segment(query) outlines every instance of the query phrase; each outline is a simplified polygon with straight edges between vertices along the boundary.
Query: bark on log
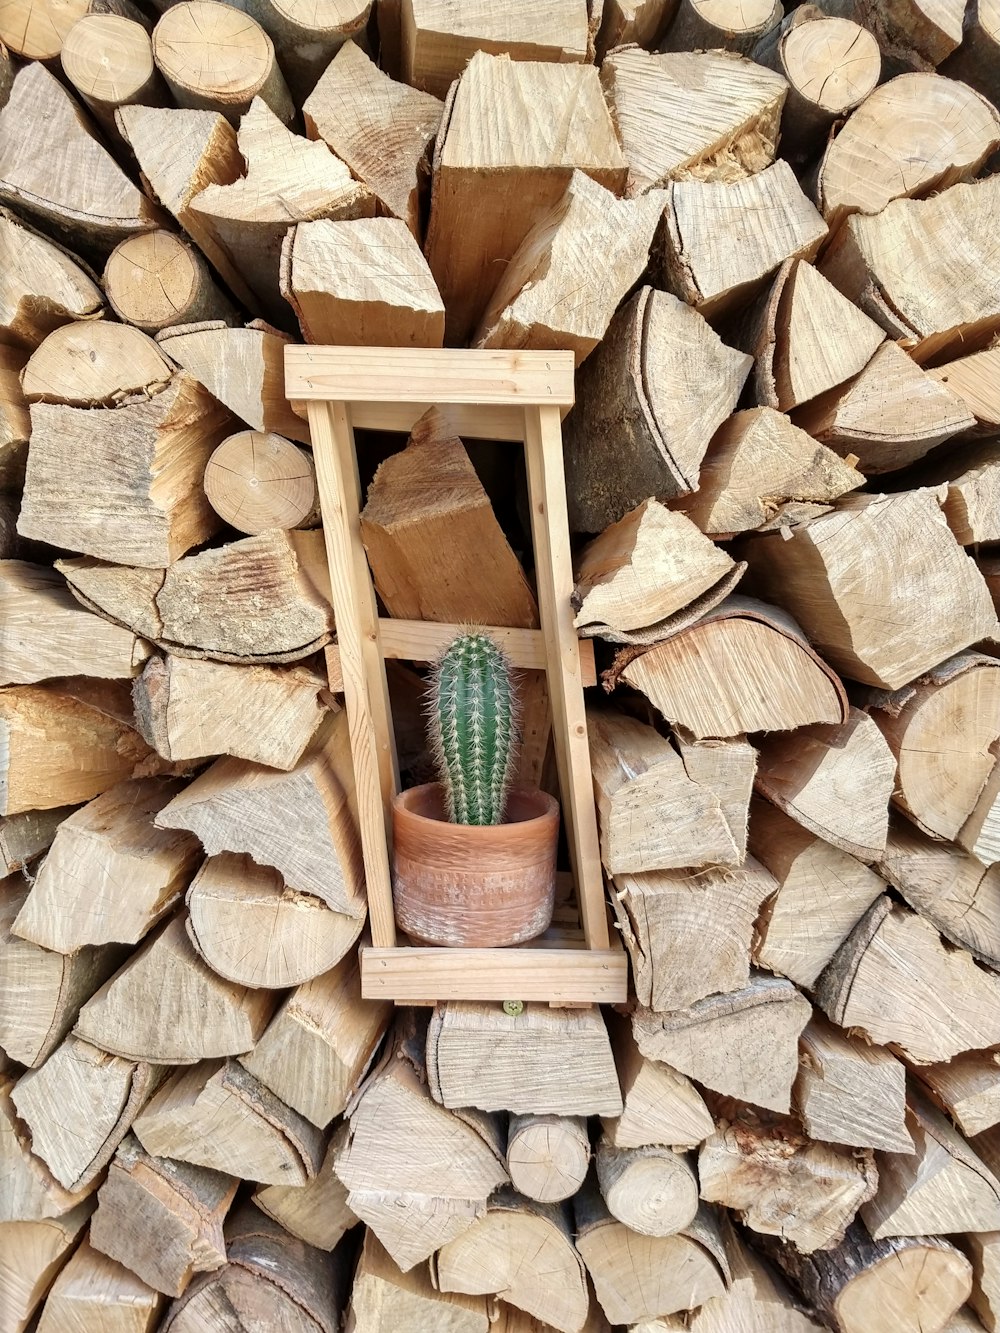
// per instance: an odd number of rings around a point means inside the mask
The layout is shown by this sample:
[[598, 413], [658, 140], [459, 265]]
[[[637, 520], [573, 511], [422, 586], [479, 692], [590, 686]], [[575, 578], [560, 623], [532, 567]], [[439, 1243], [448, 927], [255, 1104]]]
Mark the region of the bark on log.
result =
[[603, 1137], [598, 1146], [595, 1160], [597, 1177], [603, 1198], [612, 1216], [635, 1233], [648, 1236], [674, 1235], [686, 1229], [694, 1219], [699, 1207], [699, 1185], [692, 1157], [681, 1155], [668, 1148], [652, 1146], [628, 1149], [616, 1147]]
[[150, 36], [144, 24], [118, 14], [92, 12], [76, 22], [63, 40], [61, 55], [62, 69], [78, 95], [105, 131], [116, 141], [119, 133], [115, 120], [115, 111], [122, 106], [137, 104], [161, 106], [169, 104], [169, 95], [155, 68]]
[[373, 0], [328, 0], [320, 6], [310, 0], [240, 0], [238, 7], [255, 19], [272, 39], [282, 71], [286, 78], [297, 107], [309, 95], [334, 56], [348, 39], [365, 40], [365, 31], [374, 5]]
[[584, 1183], [590, 1160], [590, 1145], [586, 1121], [581, 1117], [528, 1114], [510, 1117], [506, 1154], [507, 1166], [513, 1188], [527, 1198], [544, 1203], [556, 1203], [572, 1197]]
[[755, 0], [750, 4], [743, 4], [736, 0], [680, 0], [679, 9], [658, 48], [663, 51], [697, 51], [722, 49], [750, 56], [757, 44], [782, 20], [783, 8], [779, 0]]
[[77, 1206], [90, 1191], [72, 1194], [59, 1184], [40, 1157], [31, 1151], [31, 1139], [13, 1104], [12, 1094], [27, 1075], [16, 1081], [10, 1072], [0, 1075], [0, 1180], [4, 1188], [0, 1196], [0, 1224], [36, 1221], [63, 1215]]
[[103, 296], [92, 273], [69, 251], [35, 230], [14, 213], [0, 207], [0, 249], [5, 261], [0, 272], [0, 333], [5, 345], [22, 348], [28, 354], [53, 330], [73, 320], [98, 319], [103, 312]]
[[126, 239], [118, 245], [108, 259], [103, 278], [108, 303], [121, 320], [151, 334], [175, 325], [220, 320], [231, 325], [239, 322], [237, 312], [230, 299], [219, 289], [201, 253], [192, 244], [171, 231], [155, 230]]

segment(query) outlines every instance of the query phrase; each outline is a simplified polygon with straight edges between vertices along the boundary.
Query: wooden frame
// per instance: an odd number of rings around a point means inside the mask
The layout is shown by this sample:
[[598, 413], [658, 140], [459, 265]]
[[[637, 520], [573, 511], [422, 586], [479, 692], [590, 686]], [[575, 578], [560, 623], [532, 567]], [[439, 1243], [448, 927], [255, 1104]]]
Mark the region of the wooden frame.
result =
[[[593, 679], [592, 644], [582, 656], [570, 600], [573, 589], [560, 420], [572, 404], [574, 363], [572, 353], [292, 346], [285, 351], [286, 395], [300, 411], [304, 403], [310, 427], [338, 635], [336, 661], [343, 687], [356, 777], [358, 815], [366, 875], [372, 943], [361, 952], [362, 995], [402, 1003], [448, 1000], [543, 1000], [555, 1003], [625, 1002], [627, 995], [627, 965], [622, 947], [612, 947], [605, 903], [583, 697], [584, 657]], [[451, 627], [380, 619], [360, 530], [360, 490], [353, 426], [408, 432], [430, 405], [448, 406], [457, 431], [467, 437], [521, 441], [525, 448], [541, 631], [501, 630], [523, 665], [544, 665], [548, 679], [564, 821], [579, 904], [582, 939], [554, 933], [528, 946], [492, 950], [397, 946], [391, 883], [391, 801], [399, 782], [384, 663], [387, 655], [427, 660]]]

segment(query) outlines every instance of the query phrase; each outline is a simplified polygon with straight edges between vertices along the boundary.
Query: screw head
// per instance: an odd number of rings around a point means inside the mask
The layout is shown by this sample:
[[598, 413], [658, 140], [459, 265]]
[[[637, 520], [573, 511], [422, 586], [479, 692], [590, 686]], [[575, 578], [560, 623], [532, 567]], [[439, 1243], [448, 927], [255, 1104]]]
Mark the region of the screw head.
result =
[[509, 1016], [515, 1017], [521, 1015], [524, 1009], [524, 1002], [520, 1000], [505, 1000], [502, 1005], [503, 1011]]

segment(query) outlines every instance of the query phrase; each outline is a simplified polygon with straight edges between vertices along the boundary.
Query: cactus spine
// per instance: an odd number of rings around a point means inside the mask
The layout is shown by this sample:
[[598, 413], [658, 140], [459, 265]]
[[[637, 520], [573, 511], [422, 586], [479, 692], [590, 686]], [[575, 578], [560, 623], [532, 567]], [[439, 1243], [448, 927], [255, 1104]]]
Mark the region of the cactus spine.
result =
[[432, 739], [439, 776], [445, 790], [447, 814], [450, 822], [469, 825], [499, 824], [503, 819], [513, 766], [516, 708], [510, 665], [501, 648], [485, 633], [469, 632], [456, 636], [439, 661], [433, 678], [430, 713]]

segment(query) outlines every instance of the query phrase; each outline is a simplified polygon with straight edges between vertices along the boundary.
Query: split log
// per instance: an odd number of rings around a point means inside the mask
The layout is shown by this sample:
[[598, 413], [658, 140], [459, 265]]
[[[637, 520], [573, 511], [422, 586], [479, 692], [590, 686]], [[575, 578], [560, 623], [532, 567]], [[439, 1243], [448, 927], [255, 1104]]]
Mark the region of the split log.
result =
[[189, 911], [188, 932], [198, 952], [214, 971], [229, 981], [252, 988], [285, 989], [325, 973], [339, 962], [359, 937], [364, 919], [331, 910], [323, 900], [287, 886], [278, 871], [255, 863], [249, 856], [226, 853], [208, 858], [191, 883], [186, 899]]
[[801, 189], [789, 164], [781, 159], [756, 174], [738, 179], [674, 181], [670, 187], [657, 256], [666, 287], [710, 319], [729, 315], [753, 301], [766, 280], [789, 258], [813, 259], [828, 234], [824, 220]]
[[172, 762], [193, 761], [225, 754], [285, 771], [295, 768], [325, 715], [324, 679], [308, 667], [240, 666], [169, 655], [152, 657], [133, 687], [136, 724], [143, 737], [162, 757]]
[[213, 0], [189, 0], [169, 7], [158, 20], [152, 36], [153, 59], [179, 107], [220, 112], [235, 124], [249, 109], [255, 98], [260, 98], [287, 124], [296, 112], [275, 56], [273, 44], [263, 29], [251, 17]]
[[39, 1221], [6, 1223], [0, 1226], [0, 1308], [3, 1314], [3, 1333], [21, 1333], [32, 1324], [32, 1317], [42, 1302], [55, 1277], [66, 1262], [86, 1225], [93, 1206], [93, 1200], [86, 1200], [64, 1216]]
[[943, 64], [941, 72], [951, 78], [961, 80], [989, 98], [995, 90], [996, 71], [1000, 60], [1000, 13], [994, 0], [973, 0], [965, 12], [961, 46], [949, 56]]
[[959, 1239], [961, 1248], [971, 1262], [973, 1270], [973, 1288], [969, 1303], [983, 1321], [982, 1326], [995, 1333], [1000, 1317], [1000, 1235], [993, 1233], [971, 1233]]
[[[797, 619], [814, 645], [835, 668], [863, 683], [896, 690], [955, 653], [996, 631], [996, 615], [989, 592], [976, 567], [955, 541], [933, 491], [913, 491], [890, 495], [847, 496], [839, 501], [835, 510], [791, 531], [787, 541], [782, 534], [761, 535], [746, 541], [744, 553], [763, 597], [776, 592], [782, 605]], [[860, 569], [864, 569], [864, 589], [857, 583]]]
[[211, 537], [220, 525], [200, 486], [204, 468], [215, 447], [232, 429], [232, 417], [189, 375], [180, 372], [152, 396], [106, 408], [78, 407], [43, 402], [32, 405], [32, 440], [18, 525], [20, 534], [120, 564], [162, 567]]
[[709, 866], [700, 871], [662, 871], [636, 875], [615, 875], [613, 900], [624, 942], [631, 958], [635, 989], [639, 1003], [660, 1014], [691, 1007], [711, 994], [739, 991], [750, 982], [750, 957], [755, 922], [763, 903], [776, 891], [776, 880], [751, 856], [743, 864], [726, 869]]
[[869, 476], [893, 471], [919, 460], [942, 442], [972, 429], [976, 421], [962, 399], [940, 380], [925, 372], [894, 342], [884, 342], [857, 376], [818, 396], [795, 413], [795, 421], [810, 434], [839, 453], [855, 457], [856, 465]]
[[244, 431], [230, 436], [218, 446], [207, 463], [204, 477], [205, 493], [214, 510], [230, 526], [247, 535], [256, 535], [272, 528], [284, 529], [317, 526], [318, 517], [315, 474], [311, 457], [282, 436], [270, 432]]
[[121, 320], [151, 334], [176, 325], [216, 320], [231, 324], [238, 322], [237, 313], [229, 298], [218, 288], [201, 253], [181, 236], [167, 230], [155, 230], [128, 238], [117, 246], [108, 259], [103, 278], [108, 303]]
[[102, 127], [116, 139], [115, 112], [119, 107], [132, 104], [167, 105], [170, 97], [155, 68], [149, 33], [142, 23], [115, 13], [93, 12], [77, 21], [64, 38], [61, 53], [62, 69], [75, 91]]
[[[511, 1015], [494, 1005], [453, 1002], [434, 1007], [427, 1035], [427, 1072], [430, 1094], [445, 1107], [477, 1107], [483, 1111], [508, 1110], [511, 1114], [620, 1115], [622, 1102], [606, 1027], [599, 1007], [566, 1010], [528, 1003], [519, 1015]], [[570, 1060], [575, 1074], [570, 1083], [562, 1077]], [[491, 1060], [485, 1065], [481, 1057], [483, 1048], [491, 1049]]]
[[734, 409], [752, 364], [752, 358], [725, 345], [703, 317], [672, 295], [644, 286], [613, 318], [603, 342], [576, 376], [576, 405], [565, 421], [564, 434], [570, 526], [574, 531], [600, 532], [651, 496], [666, 499], [696, 490], [702, 461], [715, 432]]
[[38, 1333], [137, 1333], [154, 1333], [165, 1299], [125, 1267], [97, 1251], [84, 1239], [57, 1277], [48, 1295], [38, 1326]]
[[93, 1248], [122, 1264], [153, 1289], [172, 1297], [182, 1294], [195, 1273], [217, 1269], [226, 1261], [223, 1224], [240, 1182], [213, 1171], [183, 1163], [160, 1160], [145, 1153], [134, 1135], [128, 1134], [110, 1164], [108, 1176], [98, 1194], [98, 1206], [91, 1223], [90, 1242]]
[[863, 863], [805, 828], [771, 804], [758, 798], [751, 804], [750, 849], [777, 882], [777, 892], [764, 906], [756, 926], [753, 958], [756, 963], [803, 986], [810, 988], [868, 909], [885, 889], [885, 883]]
[[[19, 382], [28, 355], [26, 349], [0, 343], [0, 496], [17, 494], [22, 491], [30, 431], [30, 414]], [[10, 531], [10, 536], [4, 540], [4, 546], [16, 541], [16, 514], [12, 511], [6, 525]], [[5, 249], [4, 218], [0, 209], [0, 248]], [[6, 305], [7, 293], [0, 289], [0, 306]], [[0, 313], [0, 326], [6, 323], [6, 313]], [[0, 336], [4, 336], [5, 329], [0, 327]]]
[[4, 875], [23, 868], [36, 858], [50, 846], [59, 825], [75, 807], [67, 806], [48, 810], [29, 810], [16, 815], [0, 818], [0, 866]]
[[1000, 112], [988, 101], [965, 84], [930, 73], [906, 73], [875, 90], [851, 116], [827, 148], [816, 177], [816, 199], [833, 232], [853, 213], [878, 214], [895, 198], [925, 196], [974, 177], [988, 157], [1000, 146]]
[[910, 1155], [887, 1154], [879, 1156], [879, 1187], [877, 1196], [862, 1206], [861, 1215], [874, 1240], [897, 1236], [949, 1234], [966, 1231], [995, 1231], [1000, 1229], [1000, 1183], [944, 1116], [916, 1093], [910, 1092], [908, 1122], [916, 1150]]
[[610, 1015], [609, 1028], [623, 1099], [623, 1111], [618, 1118], [604, 1117], [602, 1134], [610, 1145], [624, 1149], [658, 1145], [676, 1148], [694, 1148], [713, 1132], [714, 1124], [701, 1095], [688, 1078], [662, 1063], [645, 1058], [639, 1051], [629, 1021], [620, 1016]]
[[590, 1160], [590, 1143], [585, 1118], [528, 1114], [511, 1117], [508, 1130], [506, 1161], [513, 1188], [526, 1198], [545, 1203], [557, 1203], [569, 1198], [577, 1192], [585, 1180]]
[[281, 294], [294, 310], [305, 341], [316, 344], [439, 347], [443, 343], [445, 311], [426, 260], [409, 229], [400, 219], [383, 217], [341, 222], [324, 220], [302, 222], [287, 231], [281, 254]]
[[573, 64], [587, 60], [587, 8], [576, 0], [560, 0], [543, 13], [522, 1], [501, 11], [481, 0], [457, 14], [445, 0], [404, 0], [401, 10], [402, 76], [406, 83], [444, 99], [453, 81], [461, 76], [467, 63], [478, 51], [509, 55], [512, 60]]
[[748, 1108], [737, 1111], [734, 1119], [720, 1119], [716, 1133], [701, 1145], [697, 1159], [702, 1198], [736, 1211], [745, 1225], [758, 1234], [778, 1236], [804, 1254], [837, 1246], [858, 1211], [877, 1191], [879, 1176], [871, 1150], [837, 1147], [803, 1137], [789, 1120], [756, 1115]]
[[191, 209], [206, 217], [212, 231], [251, 287], [267, 317], [280, 325], [289, 324], [289, 310], [279, 291], [282, 244], [290, 226], [315, 219], [346, 219], [373, 215], [376, 197], [353, 179], [347, 166], [321, 141], [311, 141], [290, 132], [261, 97], [256, 97], [241, 121], [237, 137], [239, 151], [246, 164], [246, 175], [231, 184], [212, 184], [191, 199]]
[[101, 320], [67, 324], [49, 334], [29, 358], [22, 376], [22, 388], [28, 403], [45, 402], [87, 407], [113, 406], [134, 395], [153, 396], [163, 388], [171, 378], [173, 367], [163, 356], [153, 341], [140, 331], [125, 325]]
[[802, 728], [792, 735], [766, 738], [761, 746], [756, 783], [758, 790], [774, 805], [826, 843], [866, 862], [874, 861], [884, 849], [888, 830], [889, 799], [893, 794], [896, 775], [896, 757], [870, 716], [853, 707], [843, 723]]
[[784, 414], [769, 407], [756, 407], [733, 414], [714, 435], [703, 462], [696, 493], [671, 502], [706, 533], [718, 538], [759, 527], [772, 518], [787, 501], [829, 502], [865, 483], [863, 475], [852, 465], [796, 427]]
[[402, 1274], [372, 1231], [367, 1231], [355, 1274], [346, 1326], [353, 1333], [381, 1333], [388, 1328], [411, 1329], [447, 1329], [449, 1333], [490, 1333], [497, 1328], [488, 1315], [488, 1298], [438, 1291], [432, 1284], [429, 1274], [420, 1266]]
[[678, 11], [659, 46], [659, 50], [681, 52], [727, 50], [749, 56], [756, 46], [781, 20], [784, 10], [778, 0], [755, 0], [749, 5], [733, 0], [713, 0], [713, 4], [701, 0], [680, 0]]
[[323, 1133], [281, 1102], [234, 1060], [210, 1061], [176, 1072], [154, 1095], [134, 1122], [133, 1130], [146, 1152], [153, 1156], [186, 1162], [240, 1178], [275, 1185], [304, 1185], [316, 1176], [323, 1159]]
[[[333, 1251], [346, 1233], [359, 1222], [347, 1203], [347, 1190], [334, 1171], [335, 1158], [341, 1149], [347, 1130], [343, 1126], [332, 1138], [320, 1167], [313, 1179], [303, 1184], [259, 1185], [254, 1192], [253, 1201], [260, 1210], [292, 1235], [319, 1249]], [[365, 1232], [365, 1245], [377, 1243], [372, 1232]]]
[[329, 64], [302, 108], [308, 138], [322, 140], [350, 169], [353, 175], [375, 196], [386, 214], [403, 220], [418, 241], [421, 234], [420, 207], [420, 184], [426, 173], [429, 150], [439, 126], [444, 108], [440, 99], [397, 82], [381, 71], [354, 41], [347, 41]]
[[978, 1135], [1000, 1123], [1000, 1053], [975, 1051], [958, 1056], [945, 1064], [918, 1067], [914, 1072], [934, 1102], [943, 1108], [966, 1136]]
[[239, 8], [253, 17], [268, 34], [275, 47], [280, 65], [298, 107], [312, 90], [332, 59], [348, 39], [365, 40], [365, 31], [374, 5], [373, 0], [335, 0], [321, 7], [304, 0], [240, 0]]
[[155, 777], [119, 783], [70, 815], [60, 825], [12, 929], [21, 938], [60, 953], [73, 954], [83, 947], [115, 943], [135, 944], [177, 905], [202, 856], [198, 841], [187, 832], [155, 827], [154, 816], [179, 792], [181, 784]]
[[251, 1052], [241, 1057], [241, 1063], [285, 1103], [322, 1129], [344, 1111], [355, 1093], [383, 1037], [391, 1015], [391, 1006], [362, 999], [357, 958], [351, 953], [336, 968], [301, 985], [288, 996]]
[[318, 897], [335, 910], [361, 920], [365, 913], [363, 872], [353, 812], [354, 797], [346, 714], [340, 712], [322, 726], [297, 766], [286, 774], [232, 758], [220, 759], [176, 797], [156, 818], [161, 828], [185, 828], [197, 835], [210, 857], [225, 852], [246, 853], [262, 866], [273, 866], [291, 888]]
[[836, 1249], [801, 1255], [793, 1246], [774, 1241], [762, 1243], [765, 1253], [775, 1260], [803, 1293], [808, 1302], [837, 1333], [929, 1333], [932, 1329], [940, 1332], [971, 1293], [972, 1277], [970, 1262], [950, 1242], [937, 1236], [873, 1241], [859, 1220], [852, 1225], [843, 1241]]
[[860, 1031], [868, 1040], [881, 1045], [889, 1044], [914, 1064], [942, 1063], [968, 1050], [978, 1050], [1000, 1044], [1000, 980], [976, 965], [970, 953], [944, 946], [937, 931], [922, 918], [882, 897], [872, 906], [820, 978], [815, 990], [817, 1003], [839, 1026]]
[[946, 492], [942, 505], [947, 520], [958, 541], [965, 546], [991, 543], [1000, 540], [1000, 522], [997, 518], [998, 498], [997, 494], [1000, 483], [1000, 446], [993, 440], [956, 447], [930, 460], [921, 477], [924, 484], [946, 486]]
[[15, 214], [0, 207], [0, 253], [5, 259], [0, 274], [0, 337], [8, 344], [31, 351], [53, 330], [73, 320], [99, 319], [103, 312], [103, 295], [92, 273], [70, 252], [29, 226]]
[[[446, 343], [461, 344], [472, 335], [516, 251], [531, 230], [561, 201], [575, 168], [617, 195], [625, 183], [626, 166], [594, 67], [517, 61], [480, 50], [471, 58], [448, 101], [434, 156], [432, 205], [425, 252], [446, 308]], [[484, 133], [481, 107], [490, 106], [490, 133]], [[539, 116], [525, 118], [524, 106], [538, 107]]]
[[508, 262], [481, 319], [473, 340], [476, 347], [547, 350], [570, 349], [578, 366], [601, 343], [619, 303], [635, 285], [648, 266], [650, 248], [660, 223], [665, 200], [660, 190], [636, 200], [617, 200], [613, 194], [580, 170], [575, 170], [561, 200], [530, 229]]
[[928, 369], [927, 374], [933, 379], [945, 385], [963, 401], [975, 420], [975, 434], [993, 435], [1000, 432], [1000, 389], [997, 384], [1000, 373], [1000, 343], [983, 351], [958, 358]]
[[612, 1217], [593, 1183], [573, 1199], [578, 1247], [593, 1283], [598, 1301], [610, 1323], [632, 1325], [700, 1306], [706, 1301], [724, 1294], [729, 1281], [729, 1269], [716, 1219], [705, 1209], [689, 1230], [672, 1236], [652, 1237], [635, 1233]]
[[731, 737], [764, 730], [790, 730], [814, 722], [841, 723], [848, 711], [842, 685], [826, 664], [812, 651], [795, 622], [779, 609], [749, 598], [731, 596], [686, 630], [648, 649], [624, 649], [605, 678], [605, 688], [613, 688], [619, 677], [644, 694], [666, 719], [687, 729], [698, 739]]
[[567, 1210], [523, 1199], [507, 1189], [490, 1200], [484, 1215], [460, 1236], [445, 1244], [433, 1259], [432, 1276], [440, 1290], [476, 1295], [493, 1295], [563, 1333], [581, 1333], [587, 1318], [589, 1295], [584, 1264], [574, 1245]]
[[672, 21], [677, 9], [676, 0], [605, 0], [601, 24], [596, 45], [597, 64], [602, 64], [608, 53], [619, 47], [634, 45], [652, 50], [668, 24]]
[[821, 1015], [815, 1014], [800, 1037], [800, 1068], [793, 1095], [795, 1109], [811, 1139], [898, 1154], [911, 1154], [914, 1146], [906, 1125], [906, 1083], [904, 1066], [886, 1049], [857, 1040], [826, 1021]]
[[906, 339], [911, 354], [920, 365], [983, 349], [1000, 331], [1000, 278], [990, 261], [990, 244], [1000, 218], [1000, 178], [993, 176], [972, 184], [956, 184], [927, 200], [897, 199], [875, 216], [852, 215], [841, 228], [819, 267], [824, 274], [894, 339]]
[[695, 1218], [699, 1205], [699, 1183], [690, 1158], [665, 1147], [653, 1146], [625, 1149], [610, 1144], [606, 1137], [602, 1137], [595, 1156], [596, 1172], [602, 1195], [611, 1215], [633, 1232], [648, 1236], [668, 1236], [685, 1230]]
[[28, 894], [29, 884], [18, 874], [0, 882], [0, 1047], [10, 1058], [31, 1068], [41, 1065], [62, 1040], [77, 1019], [81, 1007], [121, 964], [124, 951], [116, 947], [86, 948], [69, 957], [38, 947], [13, 935], [11, 927]]
[[151, 647], [132, 632], [85, 611], [67, 588], [64, 579], [49, 567], [16, 560], [4, 560], [0, 562], [0, 614], [9, 632], [0, 644], [0, 684], [31, 684], [54, 677], [81, 675], [104, 678], [126, 678], [138, 675]]
[[251, 429], [265, 432], [272, 431], [295, 440], [309, 442], [308, 426], [292, 410], [284, 395], [284, 348], [291, 340], [262, 322], [255, 321], [243, 329], [233, 328], [217, 321], [172, 327], [161, 332], [156, 340], [168, 356], [188, 370], [217, 399], [223, 403]]
[[104, 693], [75, 690], [69, 681], [46, 685], [8, 687], [0, 691], [0, 729], [5, 746], [0, 762], [2, 806], [0, 814], [11, 816], [25, 811], [50, 809], [86, 802], [121, 781], [161, 770], [160, 762], [151, 763], [152, 753], [126, 720], [129, 694]]
[[34, 61], [18, 70], [7, 105], [0, 111], [0, 202], [21, 211], [64, 243], [103, 260], [124, 237], [162, 225], [162, 213], [129, 178], [90, 131], [90, 126], [73, 98], [44, 66]]
[[13, 1090], [12, 1099], [18, 1114], [30, 1132], [33, 1152], [45, 1162], [54, 1177], [72, 1194], [92, 1188], [143, 1107], [166, 1073], [145, 1063], [125, 1060], [108, 1054], [76, 1038], [68, 1037], [39, 1068], [24, 1073]]
[[577, 558], [573, 602], [576, 612], [574, 624], [583, 636], [611, 638], [613, 642], [630, 637], [631, 631], [645, 631], [644, 636], [667, 637], [659, 631], [682, 616], [715, 606], [734, 586], [742, 571], [721, 548], [702, 535], [687, 517], [672, 512], [654, 498], [648, 498], [587, 544]]
[[[38, 1221], [63, 1215], [78, 1205], [85, 1195], [70, 1193], [59, 1184], [41, 1159], [31, 1151], [31, 1140], [14, 1107], [11, 1096], [17, 1085], [11, 1074], [2, 1074], [0, 1080], [0, 1223]], [[29, 1075], [22, 1075], [21, 1082]]]
[[204, 964], [191, 945], [180, 915], [144, 942], [123, 967], [81, 1008], [75, 1031], [83, 1040], [124, 1058], [160, 1064], [186, 1064], [251, 1050], [264, 1030], [275, 1006], [275, 997], [268, 991], [249, 991], [221, 980]]
[[641, 1053], [650, 1059], [661, 1060], [713, 1090], [762, 1107], [787, 1113], [798, 1064], [798, 1038], [813, 1012], [809, 1004], [790, 982], [755, 972], [748, 987], [730, 994], [712, 995], [684, 1009], [664, 1015], [639, 1006], [632, 1017], [634, 1035]]
[[739, 179], [759, 172], [775, 161], [777, 135], [788, 83], [781, 76], [731, 52], [712, 51], [653, 54], [632, 46], [611, 53], [603, 63], [601, 77], [621, 138], [628, 165], [627, 195], [633, 196], [673, 180]]

